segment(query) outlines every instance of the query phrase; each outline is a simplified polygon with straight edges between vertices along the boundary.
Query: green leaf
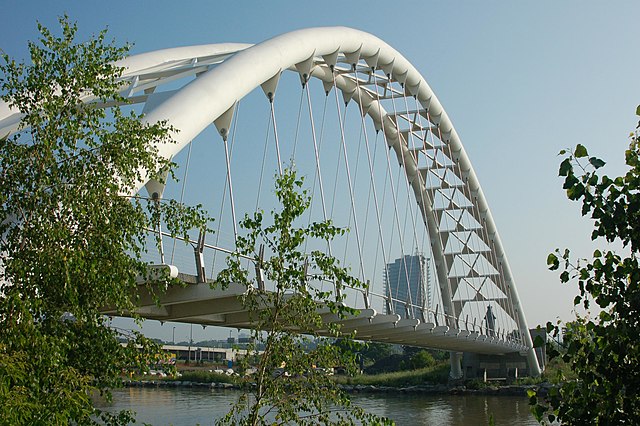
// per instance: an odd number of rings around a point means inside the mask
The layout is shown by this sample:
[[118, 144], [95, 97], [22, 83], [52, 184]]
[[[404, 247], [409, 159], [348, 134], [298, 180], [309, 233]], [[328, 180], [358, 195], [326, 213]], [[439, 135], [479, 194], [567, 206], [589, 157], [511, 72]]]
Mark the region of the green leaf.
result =
[[581, 270], [580, 268], [579, 275], [581, 280], [586, 280], [589, 276], [589, 270], [586, 268], [582, 268]]
[[534, 340], [533, 345], [535, 348], [539, 348], [544, 346], [545, 344], [545, 340], [539, 335], [537, 335]]
[[547, 322], [546, 327], [546, 332], [549, 333], [550, 333], [555, 330], [556, 326], [550, 322]]
[[572, 200], [576, 200], [583, 196], [585, 192], [585, 187], [583, 184], [579, 183], [567, 189], [567, 194], [568, 198]]
[[589, 160], [590, 164], [596, 169], [603, 167], [606, 163], [602, 160], [601, 159], [594, 157], [590, 157]]
[[607, 312], [605, 311], [601, 311], [599, 315], [600, 320], [603, 322], [608, 322], [612, 320], [612, 319], [611, 315]]
[[573, 174], [571, 172], [565, 179], [565, 181], [563, 185], [563, 189], [569, 189], [580, 182], [577, 177]]
[[638, 105], [636, 109], [636, 115], [640, 116], [640, 105]]
[[553, 253], [550, 253], [547, 258], [547, 265], [549, 265], [549, 270], [554, 270], [558, 269], [559, 265], [559, 260], [557, 256]]
[[535, 418], [540, 422], [542, 421], [545, 411], [546, 411], [545, 408], [539, 405], [536, 405], [533, 409], [532, 413], [533, 413]]
[[572, 170], [572, 166], [571, 162], [569, 158], [567, 158], [561, 162], [559, 170], [559, 176], [568, 176], [569, 172]]
[[580, 158], [587, 157], [588, 155], [587, 149], [581, 144], [577, 144], [575, 149], [574, 151], [574, 155], [576, 158]]

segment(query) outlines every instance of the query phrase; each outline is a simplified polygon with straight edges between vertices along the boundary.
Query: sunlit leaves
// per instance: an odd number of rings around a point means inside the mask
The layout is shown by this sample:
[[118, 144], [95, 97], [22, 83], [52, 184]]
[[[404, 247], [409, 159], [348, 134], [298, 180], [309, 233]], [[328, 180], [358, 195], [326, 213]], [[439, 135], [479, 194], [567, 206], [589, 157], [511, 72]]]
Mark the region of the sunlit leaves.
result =
[[[552, 270], [562, 269], [559, 280], [563, 283], [576, 283], [579, 291], [573, 301], [575, 305], [581, 305], [588, 310], [594, 301], [599, 308], [596, 312], [563, 325], [563, 347], [561, 352], [551, 351], [549, 356], [561, 356], [577, 376], [577, 380], [564, 379], [560, 387], [551, 389], [543, 399], [534, 392], [529, 395], [533, 413], [538, 420], [552, 422], [557, 419], [564, 425], [605, 424], [636, 424], [640, 411], [640, 339], [640, 268], [637, 257], [640, 249], [640, 170], [638, 140], [632, 132], [630, 147], [624, 154], [628, 170], [624, 175], [612, 178], [597, 173], [606, 163], [595, 157], [589, 157], [585, 147], [578, 144], [574, 150], [563, 150], [560, 154], [568, 156], [561, 162], [559, 175], [565, 178], [563, 186], [569, 199], [581, 202], [583, 216], [590, 216], [594, 224], [592, 239], [619, 243], [625, 248], [622, 256], [610, 248], [594, 250], [592, 259], [573, 260], [566, 249], [562, 256], [558, 250], [548, 256], [547, 263]], [[548, 323], [547, 331], [559, 336], [561, 326]], [[588, 158], [588, 164], [584, 164], [583, 158]]]
[[587, 157], [588, 155], [587, 149], [582, 145], [578, 143], [573, 153], [574, 157], [577, 158]]
[[[147, 248], [148, 232], [160, 217], [166, 218], [171, 233], [184, 235], [187, 229], [206, 227], [206, 217], [198, 208], [187, 208], [171, 202], [156, 204], [145, 199], [128, 197], [143, 176], [160, 176], [174, 165], [158, 156], [153, 143], [170, 143], [166, 123], [144, 124], [136, 114], [123, 112], [119, 108], [101, 109], [94, 104], [110, 100], [122, 101], [118, 79], [122, 70], [113, 65], [128, 49], [106, 42], [106, 33], [102, 32], [85, 42], [76, 42], [76, 25], [63, 16], [60, 36], [39, 25], [41, 39], [29, 44], [31, 64], [19, 63], [3, 54], [0, 64], [0, 92], [3, 100], [20, 110], [23, 115], [19, 133], [0, 141], [0, 283], [0, 424], [89, 424], [101, 417], [108, 424], [127, 424], [130, 416], [126, 413], [110, 416], [95, 410], [90, 395], [97, 390], [101, 393], [120, 384], [120, 373], [147, 369], [149, 363], [157, 360], [159, 347], [138, 333], [124, 334], [108, 327], [108, 320], [99, 312], [106, 307], [120, 313], [135, 311], [136, 277], [147, 275], [147, 268], [140, 258]], [[4, 369], [3, 360], [13, 361], [16, 368]], [[156, 279], [166, 286], [167, 279], [161, 276]], [[123, 346], [118, 337], [129, 343]]]
[[[351, 404], [347, 395], [341, 391], [323, 369], [339, 366], [355, 372], [356, 361], [354, 352], [342, 350], [329, 339], [319, 338], [318, 330], [336, 337], [341, 335], [338, 322], [324, 323], [321, 313], [322, 308], [341, 316], [357, 313], [342, 304], [340, 293], [333, 290], [333, 285], [363, 288], [364, 284], [352, 277], [336, 258], [324, 251], [316, 250], [307, 253], [305, 249], [308, 242], [319, 241], [327, 247], [330, 240], [345, 232], [326, 221], [301, 225], [299, 220], [311, 202], [306, 191], [302, 189], [303, 181], [288, 167], [276, 180], [275, 192], [281, 207], [268, 215], [258, 212], [251, 216], [247, 215], [241, 223], [244, 232], [237, 240], [237, 252], [227, 259], [227, 267], [218, 274], [216, 285], [227, 286], [232, 283], [242, 283], [248, 288], [243, 300], [254, 327], [252, 351], [259, 344], [264, 345], [264, 352], [257, 360], [256, 373], [246, 380], [244, 392], [232, 410], [218, 423], [233, 425], [299, 424], [304, 425], [329, 424], [389, 424], [387, 420], [369, 414]], [[258, 289], [241, 259], [246, 256], [255, 259], [271, 287], [265, 291]], [[247, 369], [252, 358], [247, 356], [241, 363], [240, 369]], [[264, 247], [267, 254], [264, 259], [259, 258], [260, 247]]]

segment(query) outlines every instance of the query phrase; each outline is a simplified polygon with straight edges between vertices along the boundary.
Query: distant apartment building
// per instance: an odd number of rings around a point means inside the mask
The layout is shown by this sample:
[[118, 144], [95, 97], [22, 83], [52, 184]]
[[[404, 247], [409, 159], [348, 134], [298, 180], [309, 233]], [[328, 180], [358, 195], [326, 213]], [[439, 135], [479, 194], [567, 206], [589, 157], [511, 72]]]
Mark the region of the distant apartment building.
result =
[[387, 263], [384, 273], [384, 282], [388, 300], [386, 310], [388, 314], [390, 310], [404, 318], [420, 318], [420, 308], [426, 305], [429, 292], [429, 270], [428, 259], [422, 254], [415, 254], [413, 255], [405, 255], [391, 263]]

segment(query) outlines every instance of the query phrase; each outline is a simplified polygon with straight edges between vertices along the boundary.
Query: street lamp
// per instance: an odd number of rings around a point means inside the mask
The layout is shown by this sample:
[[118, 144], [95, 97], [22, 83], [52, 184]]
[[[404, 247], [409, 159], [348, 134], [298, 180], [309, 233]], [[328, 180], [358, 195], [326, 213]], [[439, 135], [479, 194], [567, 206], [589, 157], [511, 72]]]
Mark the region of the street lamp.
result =
[[176, 327], [174, 326], [173, 325], [172, 338], [172, 344], [175, 345], [175, 331]]
[[190, 338], [189, 342], [188, 359], [189, 364], [191, 361], [191, 346], [193, 343], [193, 338], [192, 340], [193, 332], [193, 324], [191, 324], [190, 327]]

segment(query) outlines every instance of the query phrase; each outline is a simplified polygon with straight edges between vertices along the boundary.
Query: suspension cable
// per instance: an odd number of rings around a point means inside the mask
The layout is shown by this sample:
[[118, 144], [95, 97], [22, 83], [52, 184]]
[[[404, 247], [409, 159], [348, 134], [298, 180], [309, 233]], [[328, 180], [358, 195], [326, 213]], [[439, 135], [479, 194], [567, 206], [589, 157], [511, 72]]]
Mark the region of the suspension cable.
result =
[[[229, 175], [225, 174], [225, 181], [223, 187], [223, 191], [217, 228], [216, 233], [215, 245], [218, 246], [221, 233], [221, 229], [228, 184], [228, 176]], [[231, 160], [236, 140], [236, 131], [238, 126], [238, 122], [240, 114], [240, 101], [238, 101], [235, 106], [235, 110], [233, 116], [233, 131], [232, 135], [231, 148], [229, 154], [229, 161]], [[215, 266], [217, 258], [217, 250], [213, 256], [211, 268], [211, 276], [213, 277]], [[235, 218], [234, 220], [234, 227], [235, 225]]]
[[[386, 153], [388, 167], [387, 170], [389, 174], [391, 182], [391, 188], [394, 211], [394, 219], [397, 228], [402, 261], [404, 266], [405, 275], [407, 287], [407, 293], [410, 295], [409, 279], [404, 250], [404, 242], [399, 219], [397, 195], [393, 183], [391, 172], [391, 161], [388, 149]], [[402, 149], [402, 141], [399, 130], [399, 126], [397, 120], [397, 115], [394, 92], [392, 89], [391, 93], [391, 97], [394, 113], [396, 118], [395, 123], [395, 127], [398, 132], [398, 140], [400, 156], [404, 158], [404, 153]], [[399, 169], [397, 173], [401, 173]]]
[[[267, 126], [265, 139], [264, 144], [262, 159], [258, 189], [257, 193], [255, 210], [256, 214], [259, 208], [260, 198], [262, 190], [262, 186], [264, 177], [264, 171], [268, 149], [269, 136], [271, 125], [271, 121], [268, 121]], [[270, 107], [272, 114], [273, 112], [272, 106]], [[278, 165], [280, 162], [278, 159]], [[275, 122], [275, 119], [272, 121]]]
[[[354, 181], [357, 182], [359, 165], [360, 151], [362, 143], [362, 137], [364, 122], [361, 126], [360, 132], [357, 145], [356, 160], [355, 168], [354, 173]], [[350, 233], [347, 233], [343, 256], [344, 261], [346, 261], [350, 237]], [[349, 210], [349, 213], [347, 223], [347, 227], [350, 227], [352, 219], [356, 221], [356, 215], [355, 211]], [[366, 236], [366, 233], [362, 233], [363, 237]], [[363, 272], [363, 278], [365, 275], [363, 270]]]
[[307, 82], [303, 82], [302, 86], [302, 90], [300, 94], [300, 100], [299, 105], [296, 125], [294, 137], [294, 143], [292, 153], [291, 162], [295, 165], [295, 160], [297, 144], [298, 142], [299, 130], [302, 112], [303, 101], [305, 90], [306, 85], [307, 87]]
[[[378, 226], [378, 230], [380, 238], [380, 246], [381, 246], [385, 263], [385, 278], [388, 274], [386, 269], [390, 259], [386, 252], [383, 235], [384, 237], [381, 220], [381, 216], [384, 211], [384, 205], [380, 208], [378, 201], [372, 162], [369, 146], [368, 139], [364, 139], [367, 145], [367, 155], [369, 163], [372, 186], [374, 188], [373, 192], [376, 215]], [[376, 100], [378, 107], [378, 113], [383, 136], [383, 141], [385, 145], [385, 151], [388, 159], [388, 151], [390, 148], [384, 129], [384, 118], [382, 114], [382, 108], [379, 91], [376, 88]], [[388, 279], [386, 279], [386, 290], [388, 297], [387, 303], [392, 312], [391, 313], [395, 312], [394, 304], [392, 298], [392, 293], [390, 283]], [[389, 175], [385, 172], [385, 179], [383, 187], [383, 203], [386, 198], [386, 194], [387, 180]], [[373, 73], [374, 83], [377, 88], [377, 77], [375, 73]]]
[[274, 101], [272, 97], [269, 101], [270, 101], [270, 105], [271, 117], [274, 131], [274, 135], [276, 151], [278, 166], [278, 170], [280, 177], [283, 174], [282, 167], [281, 151], [280, 150], [279, 140], [277, 128], [276, 116], [275, 112]]
[[[340, 130], [341, 142], [344, 153], [346, 173], [347, 173], [348, 186], [351, 204], [353, 210], [355, 213], [355, 203], [352, 182], [348, 159], [343, 121], [340, 119]], [[360, 236], [357, 219], [354, 219], [354, 226], [356, 234], [357, 246], [358, 249], [361, 277], [364, 281], [364, 268], [362, 250], [360, 240]], [[336, 82], [334, 73], [333, 78], [333, 82], [335, 93], [336, 104], [339, 111], [339, 100], [337, 92]], [[337, 117], [340, 117], [339, 113]], [[354, 70], [355, 72], [355, 65]], [[345, 111], [346, 113], [346, 106]]]
[[[328, 93], [324, 99], [323, 107], [323, 111], [320, 130], [320, 136], [317, 144], [316, 161], [316, 168], [319, 169], [319, 159], [322, 146], [324, 138], [325, 122], [327, 109], [328, 99]], [[316, 186], [318, 182], [320, 173], [319, 170], [313, 175], [313, 180], [311, 192], [311, 205], [309, 209], [308, 219], [307, 223], [309, 227], [311, 224], [313, 208], [315, 196]], [[324, 203], [325, 205], [324, 192], [322, 189], [322, 185], [320, 185], [322, 196], [323, 214], [325, 210]], [[308, 245], [308, 240], [305, 240], [305, 253]]]
[[[425, 168], [425, 175], [424, 180], [420, 171], [418, 155], [416, 155], [416, 162], [418, 170], [417, 176], [420, 198], [416, 207], [424, 225], [423, 230], [421, 247], [425, 248], [425, 238], [429, 235], [428, 224], [426, 219], [427, 203], [425, 199], [425, 193], [429, 191], [428, 186], [431, 187], [432, 174], [429, 168]], [[428, 319], [429, 310], [432, 309], [432, 303], [436, 296], [435, 294], [431, 295], [430, 288], [430, 276], [429, 272], [431, 265], [430, 258], [427, 267], [427, 281], [426, 296], [427, 300], [423, 302], [422, 312], [424, 318]], [[421, 140], [421, 146], [420, 150], [428, 160], [426, 152], [426, 142], [428, 130], [425, 130], [424, 136]], [[419, 125], [422, 125], [422, 116], [419, 114], [420, 108], [418, 104], [417, 97], [414, 96], [414, 100], [418, 113], [415, 117], [420, 120]], [[413, 136], [412, 128], [409, 135]], [[431, 247], [430, 251], [433, 256], [433, 251]], [[438, 288], [438, 285], [433, 288]], [[415, 226], [417, 227], [417, 221]]]
[[313, 143], [315, 158], [315, 164], [316, 172], [315, 176], [317, 177], [321, 196], [321, 204], [323, 213], [323, 217], [326, 222], [328, 219], [327, 212], [324, 194], [324, 189], [321, 171], [320, 166], [319, 149], [317, 140], [316, 135], [315, 124], [309, 90], [309, 85], [305, 84], [305, 89], [307, 96], [308, 109], [311, 128], [311, 134]]
[[225, 152], [225, 156], [227, 171], [227, 179], [229, 191], [229, 197], [233, 223], [234, 237], [234, 242], [237, 243], [238, 233], [235, 210], [235, 206], [231, 173], [231, 168], [229, 150], [227, 139], [225, 136], [223, 140]]
[[[182, 205], [184, 201], [185, 188], [187, 180], [191, 154], [193, 142], [192, 140], [189, 144], [188, 149], [182, 185], [180, 196], [180, 204]], [[174, 235], [173, 240], [171, 256], [171, 264], [174, 264], [174, 258], [177, 240]]]

